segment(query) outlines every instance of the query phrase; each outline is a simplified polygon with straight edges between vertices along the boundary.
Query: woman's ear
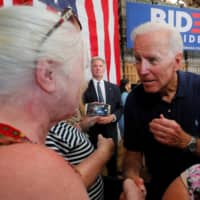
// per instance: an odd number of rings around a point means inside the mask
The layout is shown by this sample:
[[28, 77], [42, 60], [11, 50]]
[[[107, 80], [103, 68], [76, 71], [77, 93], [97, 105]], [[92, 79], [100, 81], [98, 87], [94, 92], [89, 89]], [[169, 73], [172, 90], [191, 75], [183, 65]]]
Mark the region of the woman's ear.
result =
[[56, 63], [50, 60], [39, 60], [38, 62], [37, 60], [35, 74], [36, 82], [38, 83], [39, 87], [43, 89], [46, 92], [50, 93], [54, 91], [55, 91], [56, 87], [55, 71], [54, 64]]

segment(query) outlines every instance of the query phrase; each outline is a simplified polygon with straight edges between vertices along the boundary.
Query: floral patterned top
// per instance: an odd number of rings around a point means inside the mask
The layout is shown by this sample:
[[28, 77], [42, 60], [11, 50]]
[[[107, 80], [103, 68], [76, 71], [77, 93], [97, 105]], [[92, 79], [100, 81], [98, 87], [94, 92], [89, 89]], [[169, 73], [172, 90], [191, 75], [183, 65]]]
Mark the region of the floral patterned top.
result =
[[31, 140], [30, 140], [19, 130], [7, 124], [1, 123], [0, 124], [0, 146], [4, 145], [8, 145], [18, 143], [28, 142], [32, 143]]
[[181, 177], [184, 183], [188, 190], [190, 198], [190, 200], [199, 200], [200, 198], [200, 164], [195, 164], [197, 165], [194, 165], [184, 171], [181, 175]]

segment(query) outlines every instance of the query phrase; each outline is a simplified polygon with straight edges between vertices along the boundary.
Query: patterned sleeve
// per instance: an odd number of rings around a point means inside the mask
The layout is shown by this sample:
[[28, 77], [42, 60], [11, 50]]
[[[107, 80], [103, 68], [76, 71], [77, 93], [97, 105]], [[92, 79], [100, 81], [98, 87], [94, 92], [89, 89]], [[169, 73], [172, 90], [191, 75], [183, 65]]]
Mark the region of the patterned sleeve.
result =
[[199, 200], [200, 198], [200, 164], [196, 164], [187, 169], [181, 174], [181, 178], [183, 182], [188, 190], [189, 196], [190, 196], [190, 200]]

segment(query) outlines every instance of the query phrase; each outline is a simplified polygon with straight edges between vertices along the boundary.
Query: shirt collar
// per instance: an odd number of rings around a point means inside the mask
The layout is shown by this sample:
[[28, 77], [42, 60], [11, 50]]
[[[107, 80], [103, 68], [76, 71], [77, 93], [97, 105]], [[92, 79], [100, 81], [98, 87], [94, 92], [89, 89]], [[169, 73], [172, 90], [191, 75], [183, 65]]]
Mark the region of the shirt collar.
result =
[[92, 79], [94, 84], [96, 85], [98, 81], [99, 83], [100, 81], [100, 84], [104, 81], [102, 80], [99, 81], [99, 80], [92, 78], [94, 79]]

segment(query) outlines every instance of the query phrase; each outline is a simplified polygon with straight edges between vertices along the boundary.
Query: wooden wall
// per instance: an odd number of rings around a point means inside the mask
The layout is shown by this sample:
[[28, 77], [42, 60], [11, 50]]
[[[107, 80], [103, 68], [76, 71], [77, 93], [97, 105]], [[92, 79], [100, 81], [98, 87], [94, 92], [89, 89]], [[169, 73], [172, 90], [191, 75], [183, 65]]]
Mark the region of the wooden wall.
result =
[[132, 84], [136, 84], [138, 82], [139, 78], [135, 67], [133, 63], [128, 63], [128, 62], [124, 64], [124, 70], [123, 74], [124, 78], [130, 79], [129, 80]]

